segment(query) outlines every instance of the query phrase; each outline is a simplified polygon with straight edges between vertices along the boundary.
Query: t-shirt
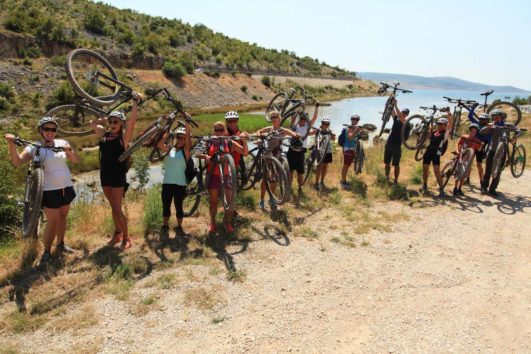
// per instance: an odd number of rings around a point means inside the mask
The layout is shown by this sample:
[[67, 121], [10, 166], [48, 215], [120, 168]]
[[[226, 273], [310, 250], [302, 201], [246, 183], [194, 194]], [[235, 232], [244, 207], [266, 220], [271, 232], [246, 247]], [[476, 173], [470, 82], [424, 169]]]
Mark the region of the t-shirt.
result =
[[481, 150], [481, 141], [477, 138], [476, 137], [472, 138], [467, 135], [463, 135], [460, 139], [458, 143], [458, 145], [462, 145], [464, 149], [465, 148], [470, 148], [475, 149], [473, 150], [477, 152], [480, 148]]
[[[55, 152], [46, 148], [41, 148], [39, 153], [44, 173], [43, 190], [46, 191], [61, 189], [72, 186], [71, 174], [66, 163], [67, 159], [65, 151]], [[63, 147], [69, 144], [67, 141], [59, 139], [54, 139], [54, 147]], [[30, 153], [33, 158], [35, 156], [37, 147], [32, 146], [28, 146], [23, 150]]]
[[393, 124], [391, 130], [391, 131], [387, 140], [390, 143], [397, 144], [401, 144], [402, 142], [402, 138], [401, 134], [403, 123], [397, 116], [393, 116]]
[[165, 170], [164, 175], [163, 184], [175, 184], [181, 186], [186, 186], [186, 161], [184, 151], [183, 149], [177, 150], [174, 148], [172, 148], [169, 153], [165, 162]]
[[[293, 131], [299, 134], [304, 137], [307, 133], [309, 129], [309, 124], [307, 123], [303, 126], [298, 125], [300, 124], [295, 124], [292, 128]], [[307, 143], [308, 145], [307, 139], [304, 139], [303, 142], [303, 148], [307, 148]]]
[[347, 133], [345, 141], [343, 146], [343, 150], [344, 152], [349, 151], [354, 151], [356, 146], [357, 139], [357, 135], [354, 135], [352, 139], [350, 140]]

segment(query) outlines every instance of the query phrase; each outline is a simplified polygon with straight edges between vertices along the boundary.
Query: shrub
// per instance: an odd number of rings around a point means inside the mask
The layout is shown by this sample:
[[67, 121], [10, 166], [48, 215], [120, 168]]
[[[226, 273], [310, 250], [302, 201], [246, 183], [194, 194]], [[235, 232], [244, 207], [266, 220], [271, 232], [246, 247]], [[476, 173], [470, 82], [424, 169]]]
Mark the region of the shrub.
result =
[[183, 66], [179, 63], [172, 61], [166, 61], [163, 66], [162, 70], [165, 75], [172, 78], [179, 80], [183, 79], [182, 78], [186, 73], [186, 71]]
[[21, 185], [17, 179], [16, 171], [10, 162], [8, 149], [6, 144], [0, 144], [0, 174], [2, 177], [2, 183], [0, 183], [0, 241], [4, 239], [13, 233], [13, 227], [18, 224], [21, 217], [21, 208], [18, 207], [17, 200], [22, 194]]
[[262, 84], [269, 88], [271, 88], [271, 78], [268, 76], [263, 76], [261, 80]]
[[48, 102], [46, 106], [46, 110], [49, 110], [57, 106], [72, 103], [75, 97], [75, 94], [67, 81], [63, 81], [63, 83], [57, 87], [53, 94], [49, 97]]
[[392, 185], [389, 191], [388, 198], [391, 200], [408, 200], [409, 198], [408, 192], [406, 186], [402, 184], [398, 183]]
[[59, 67], [63, 67], [65, 61], [65, 57], [64, 55], [61, 55], [57, 56], [53, 56], [51, 59], [51, 64], [54, 66]]
[[6, 84], [0, 83], [0, 96], [8, 100], [12, 100], [14, 97], [15, 96], [11, 86], [10, 86]]
[[355, 176], [352, 176], [350, 180], [351, 189], [353, 193], [359, 196], [364, 199], [367, 198], [367, 194], [368, 188], [367, 184], [363, 181]]
[[158, 185], [148, 190], [144, 200], [144, 216], [143, 221], [144, 227], [146, 231], [153, 230], [159, 228], [162, 223], [162, 203], [160, 195], [162, 186]]
[[101, 12], [94, 8], [88, 8], [85, 15], [84, 24], [86, 30], [91, 32], [95, 34], [105, 35], [107, 33], [106, 28], [106, 24], [104, 16]]
[[526, 98], [517, 96], [513, 99], [512, 103], [516, 105], [526, 105], [528, 100]]
[[149, 181], [149, 151], [143, 151], [142, 153], [138, 153], [135, 157], [133, 161], [133, 167], [135, 170], [135, 175], [138, 181], [138, 189], [142, 192]]
[[240, 86], [242, 87], [240, 88], [242, 92], [247, 93], [247, 91], [248, 87], [246, 85], [242, 85], [244, 86]]
[[17, 53], [20, 58], [36, 58], [40, 56], [41, 54], [41, 50], [38, 46], [34, 45], [34, 46], [19, 49]]

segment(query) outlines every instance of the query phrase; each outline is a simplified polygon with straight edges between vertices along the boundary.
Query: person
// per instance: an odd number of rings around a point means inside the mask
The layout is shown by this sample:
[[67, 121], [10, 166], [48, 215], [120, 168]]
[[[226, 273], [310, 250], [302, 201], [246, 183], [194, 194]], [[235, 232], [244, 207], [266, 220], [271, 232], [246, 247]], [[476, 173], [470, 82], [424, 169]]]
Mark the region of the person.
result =
[[158, 144], [159, 149], [164, 152], [169, 152], [164, 163], [164, 176], [162, 186], [161, 196], [163, 211], [163, 223], [162, 232], [168, 232], [169, 228], [169, 221], [171, 214], [171, 205], [173, 200], [176, 212], [177, 225], [175, 229], [176, 235], [184, 235], [182, 226], [184, 214], [183, 209], [183, 204], [187, 184], [186, 175], [187, 164], [191, 156], [191, 132], [190, 123], [186, 122], [184, 127], [179, 127], [175, 134], [176, 142], [175, 146], [170, 146], [163, 143], [168, 139], [168, 134], [165, 134]]
[[[493, 123], [483, 127], [480, 131], [481, 134], [490, 136], [490, 145], [487, 153], [486, 154], [486, 164], [484, 176], [481, 185], [481, 190], [482, 194], [488, 194], [494, 197], [498, 197], [498, 194], [496, 190], [501, 178], [501, 173], [491, 180], [494, 156], [499, 142], [503, 134], [503, 128], [515, 129], [519, 135], [518, 130], [511, 124], [509, 124], [504, 121], [505, 117], [505, 113], [499, 109], [494, 109], [491, 113]], [[505, 164], [506, 154], [504, 154], [502, 158], [502, 166]]]
[[486, 155], [486, 151], [490, 143], [491, 138], [490, 134], [482, 134], [481, 129], [487, 126], [490, 121], [490, 114], [486, 113], [481, 113], [477, 119], [475, 118], [474, 113], [475, 108], [480, 104], [476, 102], [469, 111], [468, 118], [471, 124], [477, 124], [479, 127], [479, 132], [476, 136], [483, 144], [483, 149], [477, 152], [475, 156], [478, 172], [480, 183], [483, 179], [484, 174], [483, 163]]
[[[290, 185], [290, 189], [293, 182], [294, 172], [297, 172], [298, 194], [302, 194], [302, 189], [304, 174], [304, 166], [305, 154], [307, 150], [307, 139], [302, 140], [293, 138], [287, 153], [287, 158], [290, 171], [289, 179]], [[317, 119], [319, 103], [317, 102], [315, 106], [315, 110], [311, 120], [308, 123], [308, 114], [304, 112], [300, 114], [298, 122], [295, 123], [296, 115], [291, 116], [291, 130], [303, 137], [307, 136], [310, 129], [315, 123]]]
[[[72, 184], [70, 171], [66, 162], [79, 163], [79, 159], [76, 153], [66, 140], [56, 139], [58, 124], [54, 117], [42, 117], [38, 123], [38, 131], [42, 138], [39, 143], [45, 147], [62, 147], [64, 151], [57, 152], [47, 149], [40, 149], [41, 165], [43, 169], [43, 196], [42, 203], [47, 220], [44, 235], [44, 250], [39, 263], [43, 266], [51, 260], [51, 248], [56, 241], [56, 252], [72, 253], [75, 251], [65, 244], [66, 221], [70, 205], [76, 195]], [[8, 144], [11, 162], [16, 168], [32, 160], [36, 153], [36, 146], [27, 146], [19, 155], [14, 142], [15, 136], [7, 133], [4, 137]]]
[[[239, 114], [235, 111], [228, 111], [225, 115], [225, 124], [228, 136], [238, 136], [244, 138], [238, 142], [243, 145], [247, 145], [247, 141], [250, 135], [246, 132], [241, 132], [238, 125], [239, 121]], [[237, 150], [232, 149], [231, 154], [234, 160], [237, 172], [242, 176], [245, 172], [245, 167], [243, 159], [243, 155], [236, 151]], [[237, 218], [239, 215], [236, 208], [233, 213], [233, 217]]]
[[[461, 137], [459, 141], [457, 151], [459, 157], [463, 149], [469, 148], [473, 149], [475, 155], [482, 150], [483, 143], [478, 139], [477, 135], [479, 131], [479, 124], [472, 123], [469, 127], [469, 134]], [[465, 177], [460, 179], [455, 178], [455, 183], [453, 191], [453, 196], [464, 196], [464, 193], [462, 191], [462, 187], [465, 180]]]
[[384, 155], [385, 175], [388, 182], [390, 177], [391, 165], [394, 167], [394, 184], [397, 184], [400, 173], [400, 162], [402, 150], [402, 135], [401, 133], [403, 125], [409, 113], [408, 107], [402, 110], [398, 109], [396, 98], [394, 101], [394, 107], [393, 124], [385, 146]]
[[128, 186], [126, 175], [128, 168], [128, 161], [119, 162], [118, 158], [125, 150], [131, 140], [138, 115], [137, 103], [142, 100], [142, 96], [138, 92], [133, 92], [133, 103], [129, 122], [127, 123], [125, 113], [118, 111], [111, 112], [106, 120], [108, 124], [108, 129], [104, 128], [105, 118], [101, 117], [96, 120], [91, 120], [91, 125], [97, 136], [100, 137], [99, 146], [100, 174], [101, 185], [105, 196], [111, 207], [113, 220], [115, 227], [115, 232], [108, 242], [108, 246], [113, 246], [121, 242], [121, 250], [124, 251], [132, 246], [132, 242], [128, 230], [127, 219], [122, 209], [123, 198]]
[[[283, 137], [288, 136], [296, 139], [300, 139], [301, 135], [289, 129], [281, 127], [281, 121], [280, 114], [275, 111], [268, 113], [268, 117], [272, 124], [272, 125], [258, 130], [254, 135], [258, 136], [270, 133], [274, 131], [279, 133], [278, 134]], [[259, 206], [263, 211], [265, 208], [265, 204], [264, 200], [267, 189], [266, 188], [265, 180], [266, 179], [262, 178], [261, 185]], [[280, 155], [281, 151], [281, 146], [279, 138], [272, 137], [270, 144], [276, 144], [276, 147], [273, 148], [273, 155], [276, 156]], [[276, 205], [274, 200], [270, 199], [269, 202], [271, 209], [275, 209]], [[272, 188], [276, 188], [273, 185]]]
[[347, 126], [347, 131], [340, 133], [343, 135], [344, 133], [345, 139], [342, 147], [343, 149], [343, 167], [342, 167], [340, 184], [342, 188], [348, 188], [349, 186], [346, 180], [347, 173], [349, 168], [353, 162], [355, 155], [355, 150], [361, 128], [358, 125], [360, 120], [360, 116], [356, 114], [356, 115], [351, 116], [351, 125]]
[[453, 122], [453, 118], [449, 108], [447, 107], [440, 110], [447, 113], [448, 119], [443, 117], [439, 118], [437, 121], [437, 128], [431, 127], [430, 130], [430, 141], [424, 156], [423, 159], [423, 193], [429, 192], [427, 187], [429, 168], [430, 164], [433, 164], [433, 170], [436, 177], [439, 188], [439, 197], [445, 197], [442, 178], [440, 171], [440, 158], [445, 152], [448, 142], [448, 137], [452, 129]]
[[330, 125], [331, 121], [329, 117], [324, 117], [321, 122], [320, 128], [314, 133], [324, 135], [330, 135], [330, 141], [326, 148], [325, 155], [321, 163], [317, 166], [316, 171], [315, 189], [320, 190], [325, 188], [324, 182], [329, 164], [333, 162], [332, 151], [332, 145], [331, 141], [335, 141], [335, 136], [330, 129]]
[[[202, 154], [197, 157], [207, 160], [207, 168], [209, 172], [214, 167], [211, 161], [212, 158], [220, 148], [220, 144], [222, 144], [223, 151], [227, 154], [231, 154], [232, 150], [244, 155], [248, 154], [248, 144], [242, 144], [235, 140], [224, 139], [218, 141], [214, 140], [209, 143], [207, 147], [207, 154]], [[217, 214], [219, 194], [221, 187], [221, 181], [220, 172], [217, 167], [212, 173], [207, 187], [209, 192], [209, 203], [210, 223], [208, 231], [210, 233], [216, 233], [216, 223], [215, 219]], [[223, 122], [219, 121], [214, 123], [212, 135], [216, 137], [221, 137], [228, 136], [227, 130]], [[232, 215], [225, 215], [224, 225], [227, 232], [233, 232], [234, 228], [231, 222]], [[227, 194], [230, 194], [230, 188], [236, 188], [236, 186], [224, 186]]]

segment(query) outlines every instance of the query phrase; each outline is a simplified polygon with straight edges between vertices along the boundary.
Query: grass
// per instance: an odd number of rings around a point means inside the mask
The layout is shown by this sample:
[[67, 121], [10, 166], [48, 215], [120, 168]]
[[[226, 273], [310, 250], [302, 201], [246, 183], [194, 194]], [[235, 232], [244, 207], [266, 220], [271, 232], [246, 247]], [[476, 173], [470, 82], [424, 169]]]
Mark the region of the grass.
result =
[[219, 288], [213, 287], [215, 288], [197, 287], [199, 288], [185, 289], [184, 292], [184, 303], [189, 306], [192, 306], [196, 308], [204, 311], [211, 310], [215, 307], [224, 303], [225, 301], [221, 293]]
[[156, 187], [148, 189], [144, 199], [144, 214], [143, 223], [145, 231], [153, 231], [160, 228], [162, 224], [162, 203], [160, 195], [161, 191], [161, 186], [157, 185]]
[[176, 278], [174, 274], [168, 273], [166, 274], [162, 274], [158, 279], [159, 288], [162, 289], [171, 289], [176, 283]]
[[245, 281], [247, 274], [244, 270], [228, 270], [227, 275], [227, 280], [231, 281], [232, 282], [238, 282], [242, 283]]

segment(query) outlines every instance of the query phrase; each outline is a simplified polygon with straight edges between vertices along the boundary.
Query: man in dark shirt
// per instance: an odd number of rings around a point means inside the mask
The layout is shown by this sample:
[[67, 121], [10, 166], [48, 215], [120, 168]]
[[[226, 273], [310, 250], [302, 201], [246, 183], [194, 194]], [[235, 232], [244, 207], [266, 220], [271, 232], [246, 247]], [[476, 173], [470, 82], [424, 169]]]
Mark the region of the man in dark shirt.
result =
[[401, 148], [402, 142], [401, 132], [403, 124], [409, 114], [409, 109], [404, 109], [401, 111], [398, 109], [396, 99], [394, 100], [394, 109], [393, 124], [385, 146], [384, 159], [386, 180], [389, 181], [389, 177], [391, 168], [391, 163], [394, 168], [394, 184], [398, 183], [400, 171]]

